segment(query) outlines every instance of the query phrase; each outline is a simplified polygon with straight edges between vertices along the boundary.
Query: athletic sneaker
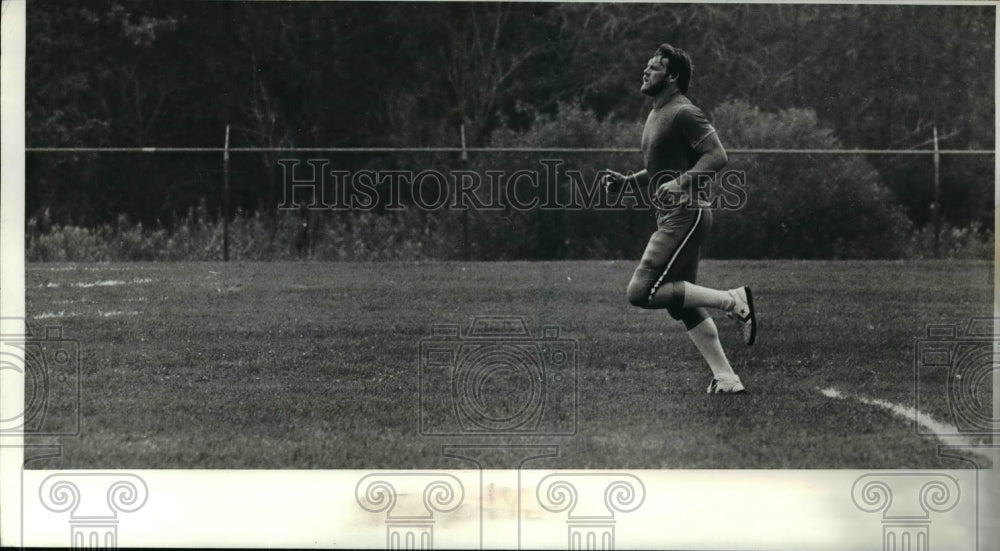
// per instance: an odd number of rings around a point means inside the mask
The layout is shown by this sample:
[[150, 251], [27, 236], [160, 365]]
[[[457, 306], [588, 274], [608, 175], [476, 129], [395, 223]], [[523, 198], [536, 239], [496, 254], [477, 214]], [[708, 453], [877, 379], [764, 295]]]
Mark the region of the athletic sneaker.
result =
[[742, 331], [744, 342], [749, 346], [755, 342], [756, 334], [756, 319], [751, 290], [749, 286], [745, 286], [737, 289], [728, 290], [728, 292], [735, 302], [734, 308], [725, 314], [736, 321]]
[[723, 380], [713, 379], [707, 390], [707, 394], [745, 394], [746, 392], [745, 388], [739, 379], [731, 380]]

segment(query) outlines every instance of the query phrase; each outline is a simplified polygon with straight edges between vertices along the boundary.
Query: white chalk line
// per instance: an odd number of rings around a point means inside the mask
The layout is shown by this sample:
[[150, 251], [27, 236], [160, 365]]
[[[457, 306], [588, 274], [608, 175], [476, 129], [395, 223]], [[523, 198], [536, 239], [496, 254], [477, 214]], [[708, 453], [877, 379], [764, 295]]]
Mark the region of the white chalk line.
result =
[[45, 312], [32, 316], [35, 320], [48, 319], [52, 319], [68, 317], [75, 315], [74, 313], [70, 313], [68, 316], [64, 310], [57, 312]]
[[[966, 436], [960, 436], [958, 428], [950, 424], [936, 420], [928, 414], [920, 412], [914, 408], [880, 399], [870, 398], [855, 394], [851, 396], [847, 396], [836, 389], [830, 387], [819, 390], [822, 394], [830, 398], [845, 400], [852, 398], [864, 404], [879, 407], [907, 420], [914, 420], [937, 437], [943, 443], [950, 446], [973, 447], [978, 444]], [[983, 453], [968, 448], [969, 452], [993, 462], [993, 458]]]
[[[75, 282], [67, 284], [68, 287], [81, 288], [106, 287], [113, 286], [146, 284], [155, 281], [151, 278], [134, 278], [130, 281], [120, 280], [101, 280], [93, 282]], [[58, 288], [63, 285], [59, 283], [49, 282], [44, 284], [40, 284], [39, 287], [48, 288]]]
[[99, 264], [95, 265], [80, 265], [58, 266], [47, 266], [43, 263], [31, 263], [29, 262], [25, 268], [25, 272], [65, 272], [74, 271], [97, 272], [131, 271], [135, 271], [134, 267], [126, 265]]
[[[87, 304], [91, 302], [85, 298], [69, 298], [67, 299], [59, 299], [50, 301], [49, 304]], [[144, 296], [139, 296], [137, 297], [131, 297], [116, 299], [116, 301], [128, 303], [131, 302], [147, 302], [148, 298]]]
[[66, 312], [64, 309], [57, 312], [44, 312], [31, 316], [33, 320], [54, 319], [58, 319], [94, 315], [105, 318], [121, 316], [126, 316], [141, 315], [143, 312], [136, 310], [127, 311], [117, 310], [111, 310], [107, 311], [97, 310], [96, 313]]

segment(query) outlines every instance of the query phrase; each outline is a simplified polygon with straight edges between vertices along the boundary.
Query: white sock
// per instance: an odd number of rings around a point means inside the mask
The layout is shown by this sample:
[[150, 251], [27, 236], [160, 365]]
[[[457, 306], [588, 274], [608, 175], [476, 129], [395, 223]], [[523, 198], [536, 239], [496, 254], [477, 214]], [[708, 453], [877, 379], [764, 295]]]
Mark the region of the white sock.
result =
[[709, 364], [715, 378], [721, 380], [739, 380], [728, 361], [723, 350], [719, 338], [717, 328], [712, 318], [708, 318], [687, 332], [696, 347]]
[[700, 286], [689, 282], [684, 282], [684, 298], [683, 305], [685, 308], [704, 307], [708, 307], [720, 309], [727, 312], [733, 309], [735, 305], [735, 301], [731, 295], [726, 291], [718, 290]]

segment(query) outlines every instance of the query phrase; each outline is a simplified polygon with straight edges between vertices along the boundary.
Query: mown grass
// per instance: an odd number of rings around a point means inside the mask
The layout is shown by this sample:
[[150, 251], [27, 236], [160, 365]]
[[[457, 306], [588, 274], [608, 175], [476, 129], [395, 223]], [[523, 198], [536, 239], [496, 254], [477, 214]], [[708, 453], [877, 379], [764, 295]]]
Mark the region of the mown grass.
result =
[[[993, 269], [991, 263], [971, 261], [879, 262], [703, 261], [701, 283], [720, 288], [752, 283], [760, 317], [759, 343], [744, 348], [727, 319], [717, 318], [728, 354], [751, 394], [734, 397], [704, 395], [711, 374], [678, 324], [663, 312], [638, 310], [627, 305], [624, 290], [633, 267], [631, 262], [427, 263], [241, 263], [29, 264], [26, 275], [28, 323], [34, 330], [60, 324], [66, 337], [81, 340], [82, 399], [81, 436], [64, 439], [61, 456], [32, 464], [33, 468], [454, 468], [469, 466], [441, 456], [444, 444], [558, 444], [559, 456], [526, 464], [535, 468], [954, 468], [968, 465], [939, 455], [936, 440], [917, 435], [912, 422], [852, 399], [834, 400], [820, 394], [820, 387], [910, 405], [914, 403], [913, 344], [929, 324], [965, 324], [971, 316], [991, 316]], [[559, 325], [562, 337], [577, 341], [577, 433], [572, 436], [500, 438], [423, 436], [419, 432], [419, 346], [435, 324], [462, 324], [479, 315], [522, 315], [536, 336], [543, 325]], [[951, 420], [943, 377], [922, 388], [921, 404], [935, 419]], [[450, 400], [447, 389], [427, 394], [433, 400]]]

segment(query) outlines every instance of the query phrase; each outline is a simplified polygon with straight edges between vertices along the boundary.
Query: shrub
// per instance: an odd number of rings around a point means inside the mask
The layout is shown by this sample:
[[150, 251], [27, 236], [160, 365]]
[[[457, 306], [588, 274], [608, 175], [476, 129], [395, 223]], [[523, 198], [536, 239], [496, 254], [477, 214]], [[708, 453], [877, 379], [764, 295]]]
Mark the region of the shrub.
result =
[[[712, 255], [733, 258], [893, 258], [904, 256], [912, 225], [889, 191], [881, 184], [874, 168], [861, 155], [732, 154], [727, 169], [744, 171], [749, 201], [742, 210], [719, 212], [710, 250]], [[841, 145], [830, 130], [819, 125], [815, 112], [810, 109], [788, 109], [773, 113], [764, 112], [741, 101], [723, 103], [713, 111], [714, 123], [727, 149], [748, 148], [840, 149]]]
[[[943, 223], [938, 238], [938, 256], [948, 258], [961, 259], [994, 260], [995, 250], [994, 233], [974, 222], [969, 228], [958, 228]], [[906, 257], [916, 259], [934, 258], [934, 229], [929, 225], [911, 234], [906, 246]]]
[[[651, 211], [605, 211], [572, 209], [554, 210], [535, 209], [526, 212], [509, 209], [501, 213], [477, 213], [476, 235], [486, 235], [485, 243], [498, 244], [490, 258], [569, 259], [634, 257], [641, 253], [643, 243], [635, 235], [651, 232], [655, 227]], [[475, 168], [481, 171], [503, 169], [509, 174], [518, 168], [544, 173], [546, 169], [540, 162], [545, 159], [561, 162], [557, 173], [558, 191], [562, 201], [567, 202], [573, 185], [568, 173], [574, 172], [590, 187], [600, 171], [610, 168], [623, 172], [640, 169], [642, 163], [639, 147], [642, 123], [600, 119], [591, 111], [571, 103], [560, 105], [555, 116], [540, 116], [524, 133], [505, 130], [495, 133], [490, 143], [492, 147], [517, 148], [633, 148], [633, 153], [538, 154], [529, 153], [477, 158]], [[544, 201], [541, 190], [534, 195]], [[544, 178], [540, 186], [547, 185]]]
[[[904, 256], [912, 225], [889, 191], [881, 184], [874, 168], [861, 156], [825, 155], [732, 155], [727, 170], [744, 171], [749, 198], [745, 208], [735, 211], [716, 211], [716, 224], [706, 248], [706, 255], [726, 258], [888, 258]], [[629, 243], [643, 245], [640, 236], [653, 228], [649, 213], [619, 212], [548, 212], [508, 213], [512, 226], [500, 240], [512, 246], [515, 256], [534, 258], [633, 257], [642, 251]], [[498, 132], [491, 145], [503, 147], [636, 147], [636, 154], [578, 156], [566, 159], [563, 170], [579, 170], [588, 180], [601, 169], [638, 170], [642, 162], [637, 148], [643, 125], [598, 119], [593, 113], [571, 104], [561, 105], [556, 116], [540, 118], [527, 132]], [[831, 130], [821, 127], [812, 109], [789, 109], [774, 113], [764, 112], [741, 101], [722, 103], [713, 112], [714, 123], [726, 148], [753, 148], [828, 149], [841, 147]], [[507, 160], [514, 166], [537, 166], [538, 155], [526, 154]]]
[[[453, 257], [456, 247], [452, 242], [454, 230], [443, 227], [443, 221], [412, 211], [384, 214], [370, 212], [329, 214], [325, 212], [310, 215], [307, 231], [301, 212], [281, 211], [272, 220], [260, 213], [238, 212], [230, 222], [230, 259], [235, 260], [279, 260], [302, 259], [333, 260], [415, 260]], [[140, 223], [129, 224], [126, 217], [120, 216], [114, 225], [105, 225], [95, 228], [48, 225], [44, 216], [28, 219], [25, 248], [27, 261], [135, 261], [220, 260], [223, 256], [223, 228], [221, 220], [211, 218], [202, 206], [176, 222], [173, 228], [147, 228]]]

